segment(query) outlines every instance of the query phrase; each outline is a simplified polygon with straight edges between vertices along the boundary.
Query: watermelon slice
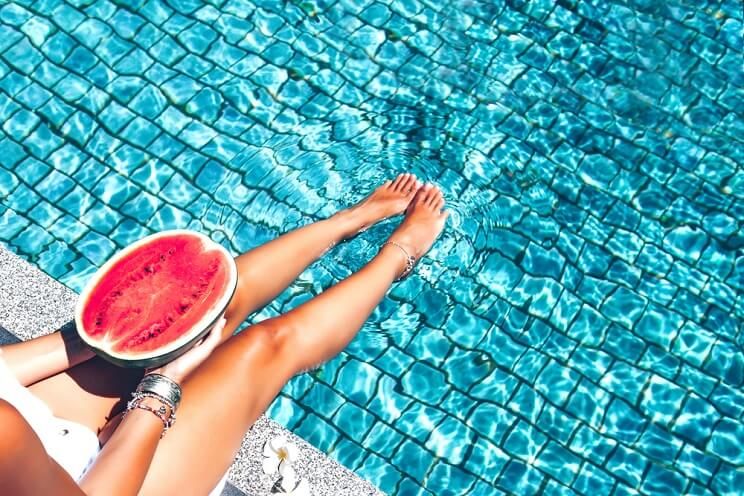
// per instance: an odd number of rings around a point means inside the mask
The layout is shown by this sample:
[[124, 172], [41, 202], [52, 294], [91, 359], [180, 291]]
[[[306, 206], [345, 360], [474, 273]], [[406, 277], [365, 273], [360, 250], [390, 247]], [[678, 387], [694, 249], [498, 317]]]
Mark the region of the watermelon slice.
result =
[[186, 230], [173, 230], [151, 235], [132, 244], [114, 256], [93, 275], [78, 300], [75, 314], [76, 326], [80, 336], [97, 354], [117, 365], [127, 367], [154, 367], [166, 363], [188, 350], [193, 344], [207, 333], [224, 312], [237, 286], [237, 269], [233, 258], [223, 247], [202, 234]]

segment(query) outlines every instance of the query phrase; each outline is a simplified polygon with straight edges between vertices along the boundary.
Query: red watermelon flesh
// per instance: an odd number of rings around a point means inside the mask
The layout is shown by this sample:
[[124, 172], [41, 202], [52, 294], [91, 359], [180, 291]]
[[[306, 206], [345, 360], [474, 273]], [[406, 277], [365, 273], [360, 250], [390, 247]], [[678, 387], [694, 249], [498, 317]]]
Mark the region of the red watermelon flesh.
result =
[[114, 352], [138, 354], [163, 348], [191, 332], [230, 290], [230, 262], [222, 251], [207, 247], [201, 237], [189, 233], [156, 238], [126, 254], [109, 268], [90, 291], [81, 316], [84, 331], [89, 341], [101, 343]]

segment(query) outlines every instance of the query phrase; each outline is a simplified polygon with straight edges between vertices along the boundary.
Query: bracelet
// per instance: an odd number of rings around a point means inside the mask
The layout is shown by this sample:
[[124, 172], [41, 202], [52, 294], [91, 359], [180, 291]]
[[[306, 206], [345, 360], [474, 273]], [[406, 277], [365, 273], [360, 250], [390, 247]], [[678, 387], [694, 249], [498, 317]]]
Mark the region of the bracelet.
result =
[[391, 245], [395, 246], [401, 250], [404, 254], [406, 258], [406, 265], [403, 271], [396, 279], [397, 282], [404, 279], [410, 275], [414, 268], [416, 263], [416, 258], [408, 253], [408, 252], [404, 247], [397, 243], [393, 241], [386, 241], [381, 245], [380, 250], [386, 245]]
[[175, 417], [175, 412], [176, 408], [171, 401], [158, 395], [154, 393], [144, 392], [136, 392], [136, 391], [132, 393], [133, 399], [151, 398], [159, 401], [169, 408], [173, 416]]
[[151, 373], [144, 376], [134, 392], [141, 393], [152, 393], [172, 406], [174, 411], [178, 406], [181, 399], [182, 391], [179, 385], [169, 378], [161, 374]]
[[[133, 399], [128, 402], [124, 416], [126, 416], [131, 410], [140, 409], [148, 411], [154, 414], [163, 424], [163, 429], [160, 436], [161, 440], [169, 428], [175, 424], [175, 412], [171, 405], [169, 405], [156, 395], [145, 393], [132, 393]], [[147, 398], [152, 398], [162, 402], [161, 407], [156, 409], [142, 403], [142, 401]], [[168, 414], [166, 406], [170, 407], [170, 415], [166, 416]]]

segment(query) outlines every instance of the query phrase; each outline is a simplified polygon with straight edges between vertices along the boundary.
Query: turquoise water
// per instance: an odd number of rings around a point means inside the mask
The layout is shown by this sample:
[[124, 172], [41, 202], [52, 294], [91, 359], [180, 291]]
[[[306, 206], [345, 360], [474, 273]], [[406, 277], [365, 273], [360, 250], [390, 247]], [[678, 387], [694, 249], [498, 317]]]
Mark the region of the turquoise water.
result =
[[[0, 242], [75, 290], [117, 249], [150, 232], [181, 227], [198, 228], [237, 253], [352, 203], [385, 178], [407, 169], [443, 187], [453, 215], [446, 231], [415, 276], [394, 288], [347, 351], [315, 372], [293, 379], [270, 409], [270, 415], [390, 494], [736, 494], [744, 485], [744, 231], [742, 8], [738, 1], [396, 1], [74, 1], [3, 2], [0, 19]], [[386, 223], [333, 250], [253, 321], [290, 309], [364, 264], [394, 224]]]

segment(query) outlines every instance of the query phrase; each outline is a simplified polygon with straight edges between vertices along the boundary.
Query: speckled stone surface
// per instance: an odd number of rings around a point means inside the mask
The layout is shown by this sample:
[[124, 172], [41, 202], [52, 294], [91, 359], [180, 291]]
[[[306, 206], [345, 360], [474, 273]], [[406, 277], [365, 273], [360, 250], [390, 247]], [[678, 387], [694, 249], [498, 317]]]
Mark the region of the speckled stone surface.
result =
[[[383, 493], [275, 422], [262, 416], [246, 436], [228, 476], [233, 485], [227, 487], [222, 496], [234, 496], [242, 494], [239, 489], [252, 496], [268, 495], [278, 478], [263, 473], [261, 466], [263, 445], [267, 440], [283, 434], [299, 447], [300, 459], [295, 465], [298, 476], [310, 480], [313, 496], [335, 495], [375, 496]], [[24, 340], [50, 332], [68, 323], [72, 316], [77, 295], [73, 292], [15, 255], [0, 245], [0, 328], [0, 344], [11, 341], [5, 330]]]
[[52, 332], [72, 319], [76, 298], [75, 293], [26, 262], [22, 260], [0, 245], [0, 307], [0, 324], [21, 339], [26, 340], [32, 337]]

